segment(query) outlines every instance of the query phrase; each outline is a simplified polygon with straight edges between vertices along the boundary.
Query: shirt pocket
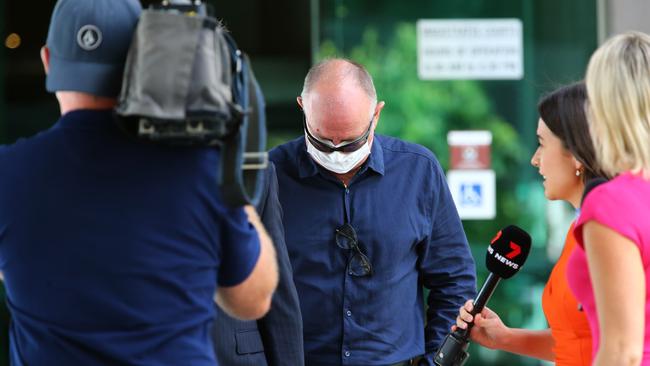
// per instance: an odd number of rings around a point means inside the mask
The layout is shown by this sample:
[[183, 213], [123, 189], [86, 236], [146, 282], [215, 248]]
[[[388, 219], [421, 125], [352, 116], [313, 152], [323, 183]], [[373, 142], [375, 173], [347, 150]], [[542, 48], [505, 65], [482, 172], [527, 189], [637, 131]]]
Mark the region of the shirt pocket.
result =
[[236, 343], [236, 350], [237, 354], [242, 355], [255, 353], [259, 353], [264, 351], [264, 349], [260, 333], [257, 329], [248, 330], [238, 331], [235, 333]]

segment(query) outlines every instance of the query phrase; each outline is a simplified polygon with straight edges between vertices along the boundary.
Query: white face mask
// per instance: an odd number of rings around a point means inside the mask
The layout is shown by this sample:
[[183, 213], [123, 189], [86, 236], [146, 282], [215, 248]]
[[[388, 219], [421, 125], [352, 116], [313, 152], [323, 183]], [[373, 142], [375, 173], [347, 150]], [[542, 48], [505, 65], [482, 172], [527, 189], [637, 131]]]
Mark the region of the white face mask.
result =
[[[330, 153], [326, 153], [319, 150], [314, 147], [305, 135], [307, 150], [312, 159], [329, 171], [339, 174], [343, 174], [349, 172], [365, 159], [371, 152], [369, 141], [362, 145], [358, 150], [348, 153], [344, 153], [337, 151]], [[340, 146], [340, 144], [335, 146], [336, 147]]]

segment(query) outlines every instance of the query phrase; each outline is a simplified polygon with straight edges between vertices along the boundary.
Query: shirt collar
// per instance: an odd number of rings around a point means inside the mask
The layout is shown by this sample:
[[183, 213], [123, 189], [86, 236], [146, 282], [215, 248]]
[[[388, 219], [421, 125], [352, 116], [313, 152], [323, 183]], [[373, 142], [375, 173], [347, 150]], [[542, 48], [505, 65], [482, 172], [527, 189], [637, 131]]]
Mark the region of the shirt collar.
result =
[[84, 130], [101, 129], [114, 124], [114, 115], [112, 109], [76, 109], [68, 112], [61, 116], [53, 128], [71, 128]]
[[[374, 135], [371, 149], [371, 153], [359, 172], [363, 173], [367, 168], [381, 175], [384, 175], [384, 162], [383, 149], [381, 145], [379, 135]], [[306, 148], [306, 143], [304, 138], [302, 138], [300, 144], [297, 163], [298, 169], [298, 174], [300, 178], [304, 178], [313, 176], [317, 174], [321, 168], [317, 164], [310, 156]]]

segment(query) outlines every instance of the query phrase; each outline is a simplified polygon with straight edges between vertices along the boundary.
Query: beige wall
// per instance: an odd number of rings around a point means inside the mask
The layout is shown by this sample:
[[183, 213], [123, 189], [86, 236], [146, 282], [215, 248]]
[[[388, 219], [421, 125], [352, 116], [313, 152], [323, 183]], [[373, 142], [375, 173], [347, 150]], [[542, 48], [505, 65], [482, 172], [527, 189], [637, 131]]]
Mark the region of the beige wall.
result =
[[621, 33], [630, 30], [638, 30], [650, 34], [650, 0], [597, 0], [599, 3], [599, 38], [601, 41], [612, 35]]

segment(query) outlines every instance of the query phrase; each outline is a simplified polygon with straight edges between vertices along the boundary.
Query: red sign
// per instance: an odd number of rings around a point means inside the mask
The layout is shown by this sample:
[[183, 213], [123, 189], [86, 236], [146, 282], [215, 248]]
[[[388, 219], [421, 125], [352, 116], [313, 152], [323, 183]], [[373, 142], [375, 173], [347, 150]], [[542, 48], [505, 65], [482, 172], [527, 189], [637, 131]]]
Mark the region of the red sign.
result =
[[450, 168], [453, 170], [467, 170], [476, 169], [485, 170], [490, 169], [491, 163], [491, 151], [492, 135], [490, 131], [484, 130], [467, 130], [463, 131], [449, 131], [447, 137], [448, 144], [450, 148]]
[[450, 146], [450, 169], [489, 169], [491, 165], [491, 150], [489, 145], [458, 145], [454, 146]]

